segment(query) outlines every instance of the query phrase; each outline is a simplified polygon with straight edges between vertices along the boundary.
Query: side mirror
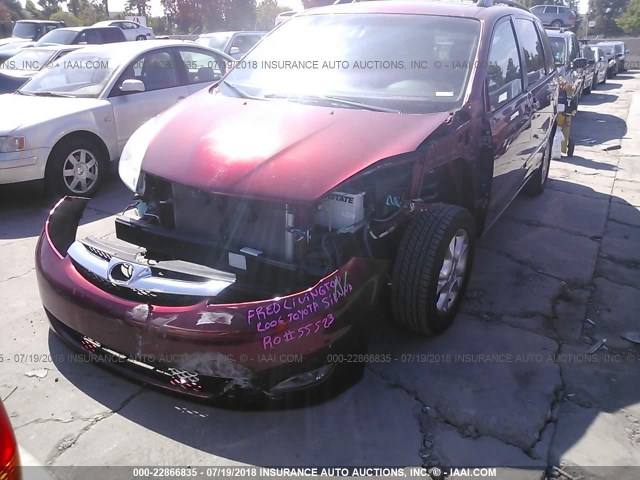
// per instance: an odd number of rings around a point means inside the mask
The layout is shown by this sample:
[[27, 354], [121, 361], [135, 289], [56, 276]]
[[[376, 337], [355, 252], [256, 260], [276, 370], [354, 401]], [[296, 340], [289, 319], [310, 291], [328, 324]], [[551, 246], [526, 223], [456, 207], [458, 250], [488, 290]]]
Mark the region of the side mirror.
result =
[[573, 61], [572, 68], [577, 69], [581, 69], [586, 67], [587, 65], [587, 59], [585, 58], [577, 58]]
[[623, 54], [621, 53], [617, 53], [619, 54], [616, 54], [617, 59], [618, 58], [622, 58]]
[[118, 89], [123, 93], [136, 93], [145, 91], [145, 86], [143, 82], [139, 80], [135, 79], [126, 79]]
[[587, 64], [590, 65], [594, 65], [596, 63], [595, 59], [591, 59], [589, 60], [588, 60]]
[[232, 47], [231, 46], [229, 54], [232, 55], [236, 55], [240, 53], [240, 51], [239, 47], [234, 47], [236, 46]]
[[601, 56], [599, 59], [599, 62], [603, 62], [606, 61], [605, 57]]

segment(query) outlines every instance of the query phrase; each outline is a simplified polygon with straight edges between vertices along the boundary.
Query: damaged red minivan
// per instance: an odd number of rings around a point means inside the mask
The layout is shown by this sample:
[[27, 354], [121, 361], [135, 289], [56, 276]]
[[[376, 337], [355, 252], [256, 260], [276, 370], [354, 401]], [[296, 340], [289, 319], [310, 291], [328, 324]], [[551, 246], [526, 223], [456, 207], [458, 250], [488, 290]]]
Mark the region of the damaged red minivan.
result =
[[37, 273], [42, 300], [55, 332], [72, 345], [91, 353], [93, 359], [149, 384], [208, 399], [245, 389], [272, 397], [322, 384], [340, 369], [366, 362], [366, 337], [380, 291], [389, 288], [394, 321], [420, 334], [439, 334], [453, 322], [469, 277], [476, 237], [491, 224], [521, 190], [539, 195], [546, 184], [557, 109], [558, 82], [549, 42], [539, 21], [527, 9], [480, 0], [478, 5], [419, 2], [363, 2], [309, 10], [281, 25], [249, 52], [219, 83], [189, 98], [142, 126], [128, 141], [119, 164], [120, 179], [135, 193], [134, 203], [114, 222], [118, 241], [75, 237], [88, 198], [66, 197], [53, 208], [37, 247]]

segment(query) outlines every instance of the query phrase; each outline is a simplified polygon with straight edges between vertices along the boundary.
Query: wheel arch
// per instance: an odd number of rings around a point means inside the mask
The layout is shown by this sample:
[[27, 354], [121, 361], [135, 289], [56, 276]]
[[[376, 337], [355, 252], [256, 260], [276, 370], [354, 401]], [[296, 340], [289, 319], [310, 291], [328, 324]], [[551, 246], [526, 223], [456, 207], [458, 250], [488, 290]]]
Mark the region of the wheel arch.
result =
[[106, 163], [110, 161], [110, 152], [104, 140], [98, 135], [90, 131], [84, 130], [78, 130], [66, 134], [58, 139], [52, 147], [47, 163], [48, 163], [56, 148], [63, 143], [73, 139], [80, 139], [88, 141], [96, 145], [105, 162]]

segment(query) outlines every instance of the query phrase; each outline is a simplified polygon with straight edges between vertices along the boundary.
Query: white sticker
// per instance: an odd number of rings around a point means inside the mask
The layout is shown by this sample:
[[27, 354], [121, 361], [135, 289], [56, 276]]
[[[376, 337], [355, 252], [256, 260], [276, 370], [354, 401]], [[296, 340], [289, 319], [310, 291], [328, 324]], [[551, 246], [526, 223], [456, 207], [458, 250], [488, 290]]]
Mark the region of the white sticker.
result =
[[246, 257], [243, 255], [238, 254], [230, 252], [229, 252], [228, 256], [229, 260], [229, 265], [232, 267], [238, 268], [243, 270], [247, 270], [246, 263]]
[[434, 93], [436, 97], [450, 97], [454, 96], [454, 93], [452, 92], [443, 91], [439, 92], [438, 91]]
[[508, 95], [506, 91], [499, 96], [498, 101], [500, 103], [504, 101], [508, 98]]

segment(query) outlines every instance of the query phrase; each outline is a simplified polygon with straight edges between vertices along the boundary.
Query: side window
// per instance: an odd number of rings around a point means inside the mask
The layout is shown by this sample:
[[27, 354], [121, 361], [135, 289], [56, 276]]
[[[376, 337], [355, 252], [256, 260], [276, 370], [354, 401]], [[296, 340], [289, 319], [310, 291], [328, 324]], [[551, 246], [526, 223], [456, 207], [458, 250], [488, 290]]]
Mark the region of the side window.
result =
[[549, 6], [545, 7], [545, 13], [548, 14], [557, 14], [557, 7], [556, 7]]
[[528, 83], [533, 85], [545, 76], [545, 60], [542, 42], [533, 22], [529, 20], [519, 18], [515, 20], [519, 38], [522, 46], [523, 62], [526, 68]]
[[229, 48], [237, 47], [239, 50], [238, 54], [244, 54], [250, 50], [257, 42], [261, 37], [254, 35], [237, 35], [233, 40], [233, 42]]
[[578, 57], [578, 46], [575, 37], [571, 37], [569, 41], [569, 59], [570, 63]]
[[[145, 86], [145, 92], [175, 87], [179, 86], [178, 71], [172, 56], [170, 52], [166, 50], [147, 52], [139, 57], [126, 68], [114, 86], [110, 96], [116, 96], [121, 95], [119, 88], [125, 80], [132, 79], [139, 80], [143, 82]], [[137, 93], [129, 93], [129, 95], [134, 95]]]
[[97, 29], [93, 29], [89, 30], [86, 30], [84, 33], [86, 39], [85, 41], [89, 44], [100, 44], [104, 43], [104, 39], [102, 33], [102, 31]]
[[552, 73], [555, 69], [555, 61], [551, 44], [550, 40], [543, 27], [538, 22], [537, 27], [538, 33], [542, 41], [544, 51], [547, 70], [547, 73]]
[[522, 71], [518, 51], [518, 47], [511, 22], [507, 20], [499, 23], [493, 33], [488, 60], [487, 83], [491, 109], [496, 110], [521, 94], [523, 90], [522, 81]]
[[212, 82], [219, 80], [226, 71], [225, 59], [214, 54], [200, 52], [193, 50], [184, 50], [180, 49], [179, 54], [186, 68], [188, 76], [188, 84], [194, 84]]

